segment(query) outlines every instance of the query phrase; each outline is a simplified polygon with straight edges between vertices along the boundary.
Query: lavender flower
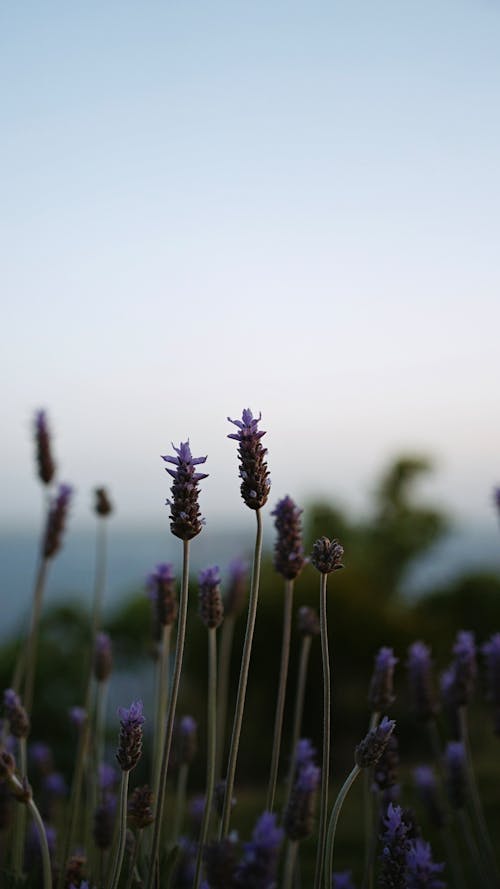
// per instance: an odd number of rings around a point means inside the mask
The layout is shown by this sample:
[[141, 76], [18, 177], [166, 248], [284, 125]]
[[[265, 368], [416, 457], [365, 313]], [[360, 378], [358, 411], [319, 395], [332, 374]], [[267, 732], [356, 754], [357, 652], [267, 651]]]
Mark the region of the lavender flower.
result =
[[21, 702], [20, 698], [13, 689], [8, 689], [4, 691], [3, 701], [4, 711], [9, 723], [12, 736], [19, 739], [28, 737], [30, 729], [30, 721], [27, 713]]
[[93, 660], [93, 667], [95, 679], [99, 682], [104, 682], [108, 679], [112, 669], [113, 660], [112, 659], [112, 644], [109, 635], [103, 632], [101, 632], [96, 635]]
[[410, 689], [413, 700], [413, 705], [417, 718], [425, 722], [433, 718], [437, 711], [437, 703], [432, 680], [432, 664], [430, 650], [423, 642], [417, 641], [409, 647], [407, 664]]
[[224, 597], [224, 611], [226, 616], [235, 615], [239, 614], [244, 608], [245, 602], [248, 572], [248, 565], [245, 559], [237, 558], [232, 560], [229, 566], [229, 574], [226, 591]]
[[119, 708], [118, 712], [120, 719], [120, 727], [119, 744], [116, 756], [122, 771], [131, 771], [137, 764], [141, 756], [142, 750], [143, 725], [145, 721], [143, 714], [143, 706], [142, 701], [138, 701], [131, 704], [130, 709]]
[[399, 747], [396, 734], [393, 732], [380, 758], [376, 764], [374, 770], [374, 784], [381, 794], [383, 808], [386, 808], [389, 802], [396, 803], [399, 797], [400, 790], [398, 782], [399, 764]]
[[494, 719], [495, 733], [500, 736], [500, 633], [495, 633], [482, 647], [482, 653], [485, 659], [488, 687], [488, 698], [492, 702], [494, 710]]
[[465, 631], [460, 631], [457, 635], [456, 641], [453, 650], [455, 656], [453, 664], [455, 705], [459, 707], [467, 706], [473, 694], [477, 674], [476, 647], [473, 633]]
[[196, 754], [197, 748], [197, 724], [195, 719], [189, 715], [184, 715], [176, 724], [176, 746], [177, 760], [178, 764], [190, 764], [193, 760]]
[[453, 741], [448, 743], [446, 748], [444, 757], [446, 785], [451, 805], [457, 809], [463, 809], [466, 799], [466, 756], [463, 742]]
[[64, 798], [67, 794], [67, 784], [63, 775], [58, 772], [53, 772], [44, 777], [42, 786], [45, 793], [53, 799]]
[[47, 518], [47, 521], [42, 552], [45, 559], [53, 558], [61, 548], [63, 535], [72, 494], [72, 487], [66, 484], [60, 484], [57, 495], [52, 500]]
[[38, 410], [35, 415], [35, 429], [36, 457], [38, 468], [38, 475], [43, 484], [48, 485], [53, 479], [55, 472], [55, 465], [52, 457], [50, 435], [47, 422], [46, 412], [43, 410]]
[[355, 761], [359, 768], [368, 768], [372, 766], [379, 760], [383, 753], [395, 728], [395, 720], [390, 720], [385, 715], [379, 725], [368, 732], [364, 739], [357, 746], [355, 750]]
[[250, 889], [272, 889], [276, 884], [276, 879], [279, 855], [279, 851], [283, 837], [283, 830], [276, 825], [276, 815], [265, 812], [257, 821], [252, 837], [252, 841], [244, 845], [244, 853], [236, 872], [237, 885]]
[[445, 889], [446, 884], [438, 876], [444, 870], [444, 863], [434, 863], [430, 844], [417, 837], [412, 843], [407, 853], [406, 863], [407, 865], [407, 872], [406, 876], [408, 889]]
[[115, 824], [117, 803], [115, 794], [106, 794], [102, 801], [97, 807], [94, 812], [93, 831], [93, 837], [97, 848], [103, 851], [108, 849], [112, 846]]
[[380, 712], [385, 710], [394, 702], [395, 698], [393, 690], [393, 678], [395, 665], [398, 663], [398, 659], [394, 656], [392, 648], [382, 647], [378, 652], [375, 658], [375, 663], [368, 696], [368, 701], [372, 712]]
[[188, 808], [188, 813], [194, 829], [198, 834], [202, 824], [205, 807], [206, 797], [202, 794], [198, 794], [191, 798]]
[[322, 574], [328, 574], [343, 567], [342, 560], [344, 553], [344, 549], [337, 539], [330, 539], [326, 537], [322, 537], [315, 541], [311, 558], [311, 561], [315, 568]]
[[177, 889], [191, 889], [195, 875], [197, 852], [197, 844], [191, 840], [181, 835], [179, 839], [179, 852], [175, 872], [174, 884]]
[[[38, 829], [35, 823], [31, 822], [28, 828], [26, 839], [25, 854], [25, 869], [31, 871], [41, 866], [42, 862], [42, 854]], [[44, 822], [44, 828], [48, 846], [50, 858], [52, 865], [55, 859], [57, 834], [54, 827]]]
[[493, 490], [493, 501], [496, 508], [500, 517], [500, 486], [495, 486]]
[[100, 763], [98, 770], [99, 787], [103, 795], [105, 795], [115, 790], [119, 780], [117, 770], [107, 763]]
[[141, 830], [147, 827], [154, 821], [153, 806], [153, 792], [148, 785], [135, 788], [128, 801], [128, 820], [136, 829]]
[[294, 580], [300, 573], [304, 567], [305, 561], [303, 549], [301, 517], [303, 510], [299, 509], [290, 497], [286, 496], [279, 501], [271, 514], [275, 517], [275, 526], [277, 533], [277, 537], [274, 549], [274, 566], [277, 572], [281, 574], [286, 580]]
[[309, 742], [306, 740], [298, 742], [297, 747], [294, 780], [288, 803], [283, 818], [283, 824], [287, 837], [293, 841], [298, 841], [309, 837], [313, 830], [314, 810], [317, 791], [319, 786], [321, 773], [319, 768], [312, 762], [314, 751]]
[[316, 636], [320, 634], [320, 625], [317, 613], [314, 609], [307, 606], [303, 606], [299, 608], [297, 615], [297, 629], [301, 636]]
[[402, 808], [389, 803], [383, 822], [381, 865], [379, 879], [381, 889], [388, 887], [392, 889], [407, 889], [406, 878], [406, 862], [410, 844], [408, 838], [408, 826], [404, 821]]
[[224, 613], [220, 589], [220, 574], [218, 566], [202, 570], [199, 575], [199, 610], [202, 621], [208, 629], [216, 629], [222, 622]]
[[351, 871], [347, 871], [340, 872], [334, 872], [332, 875], [332, 889], [355, 889], [355, 885], [352, 880]]
[[426, 809], [430, 821], [433, 826], [439, 829], [443, 827], [445, 822], [443, 809], [440, 801], [435, 773], [431, 767], [424, 765], [415, 768], [413, 772], [414, 782], [419, 796]]
[[220, 841], [215, 841], [210, 843], [205, 847], [203, 856], [205, 864], [207, 879], [211, 889], [236, 889], [242, 885], [236, 882], [237, 852], [237, 846], [235, 840], [234, 835], [230, 834], [229, 836]]
[[178, 608], [178, 602], [175, 589], [175, 577], [172, 563], [161, 563], [156, 566], [155, 571], [150, 574], [147, 580], [147, 587], [150, 598], [152, 602], [156, 620], [160, 626], [169, 626], [173, 624], [177, 618]]
[[113, 508], [106, 489], [103, 487], [99, 487], [94, 490], [95, 500], [95, 511], [98, 516], [102, 517], [106, 517], [111, 514]]
[[34, 742], [29, 746], [28, 751], [30, 763], [38, 771], [40, 775], [46, 775], [52, 773], [54, 766], [54, 760], [52, 750], [48, 745], [42, 742]]
[[240, 470], [239, 475], [242, 480], [240, 488], [242, 499], [250, 509], [257, 510], [264, 506], [267, 501], [270, 489], [269, 473], [267, 469], [267, 464], [264, 459], [267, 451], [262, 445], [260, 440], [266, 433], [257, 429], [262, 415], [255, 419], [250, 408], [242, 411], [242, 421], [226, 418], [238, 428], [238, 432], [229, 434], [228, 437], [239, 442], [238, 452], [240, 464]]
[[[226, 789], [226, 780], [224, 779], [217, 782], [214, 788], [213, 801], [213, 808], [219, 818], [222, 818]], [[233, 796], [231, 802], [231, 809], [233, 809], [237, 802], [236, 797]]]
[[69, 717], [71, 722], [75, 727], [79, 732], [87, 720], [87, 713], [84, 707], [78, 706], [74, 706], [69, 709]]
[[171, 445], [178, 456], [162, 456], [163, 460], [176, 466], [176, 470], [165, 467], [167, 472], [174, 480], [171, 490], [172, 499], [165, 502], [171, 507], [171, 530], [174, 535], [185, 541], [192, 539], [200, 533], [204, 523], [199, 510], [198, 501], [199, 493], [198, 482], [208, 477], [207, 473], [195, 472], [195, 466], [206, 462], [206, 456], [194, 458], [190, 450], [189, 441], [180, 444], [179, 448]]

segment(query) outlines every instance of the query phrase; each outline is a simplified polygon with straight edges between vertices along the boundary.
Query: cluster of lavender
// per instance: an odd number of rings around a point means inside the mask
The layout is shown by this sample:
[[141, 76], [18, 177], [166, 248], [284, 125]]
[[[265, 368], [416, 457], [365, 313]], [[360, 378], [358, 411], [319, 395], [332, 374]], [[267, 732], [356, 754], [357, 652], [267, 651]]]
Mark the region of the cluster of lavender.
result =
[[[61, 547], [72, 491], [64, 484], [48, 500], [30, 623], [9, 689], [4, 692], [0, 744], [0, 885], [40, 886], [44, 889], [286, 889], [304, 884], [302, 845], [315, 843], [314, 889], [355, 889], [350, 872], [335, 870], [335, 838], [343, 804], [358, 775], [364, 775], [364, 886], [386, 889], [442, 889], [449, 883], [460, 889], [480, 881], [487, 887], [500, 886], [500, 875], [474, 776], [467, 717], [478, 676], [477, 649], [472, 633], [461, 631], [456, 638], [451, 666], [443, 672], [437, 694], [430, 649], [419, 640], [410, 647], [407, 660], [408, 685], [415, 716], [428, 736], [431, 764], [419, 764], [413, 771], [415, 789], [443, 860], [436, 861], [413, 808], [403, 807], [396, 723], [385, 715], [395, 702], [394, 675], [398, 659], [389, 646], [378, 651], [367, 695], [367, 732], [353, 752], [353, 765], [332, 804], [330, 797], [332, 695], [327, 593], [329, 577], [343, 567], [343, 548], [338, 540], [322, 537], [315, 542], [309, 559], [319, 576], [319, 614], [302, 604], [297, 611], [300, 657], [293, 698], [293, 729], [284, 756], [282, 750], [285, 699], [292, 685], [289, 675], [295, 584], [307, 562], [302, 541], [302, 511], [288, 495], [279, 500], [271, 514], [275, 520], [274, 568], [283, 580], [283, 625], [274, 727], [265, 810], [258, 818], [250, 840], [242, 843], [231, 823], [237, 806], [234, 794], [259, 593], [262, 546], [262, 510], [269, 498], [270, 484], [260, 420], [246, 408], [229, 437], [237, 441], [243, 503], [256, 515], [256, 534], [234, 719], [227, 720], [234, 626], [246, 606], [248, 566], [238, 559], [231, 564], [226, 589], [218, 566], [207, 567], [198, 577], [198, 612], [207, 632], [206, 686], [199, 693], [206, 701], [206, 792], [187, 800], [189, 769], [198, 749], [196, 721], [178, 711], [188, 612], [190, 544], [205, 526], [199, 505], [199, 483], [209, 476], [196, 468], [208, 458], [193, 457], [187, 441], [163, 459], [171, 479], [170, 530], [182, 543], [182, 576], [179, 592], [174, 565], [161, 562], [146, 580], [151, 603], [156, 687], [151, 723], [150, 783], [130, 787], [130, 777], [143, 757], [145, 717], [141, 700], [119, 708], [114, 768], [106, 760], [106, 698], [113, 667], [112, 639], [101, 629], [101, 608], [106, 579], [106, 525], [113, 508], [104, 487], [94, 490], [98, 527], [96, 572], [85, 699], [68, 713], [68, 728], [72, 725], [75, 760], [70, 789], [56, 768], [52, 752], [41, 740], [29, 744], [40, 618], [48, 566]], [[319, 636], [323, 669], [322, 756], [302, 734], [310, 649]], [[496, 734], [500, 735], [500, 633], [482, 645]], [[46, 414], [40, 410], [34, 423], [39, 481], [49, 488], [56, 472]], [[441, 712], [445, 714], [450, 739], [444, 745]]]

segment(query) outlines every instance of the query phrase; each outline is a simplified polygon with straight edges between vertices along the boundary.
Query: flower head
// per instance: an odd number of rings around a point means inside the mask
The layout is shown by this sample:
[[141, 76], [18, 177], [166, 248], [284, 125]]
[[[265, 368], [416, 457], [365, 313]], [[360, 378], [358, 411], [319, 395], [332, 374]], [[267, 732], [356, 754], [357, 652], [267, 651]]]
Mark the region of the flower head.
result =
[[500, 633], [495, 633], [482, 647], [482, 653], [485, 658], [488, 688], [488, 698], [493, 703], [495, 718], [495, 733], [500, 736]]
[[147, 580], [147, 589], [152, 602], [155, 618], [160, 627], [170, 626], [176, 621], [178, 610], [178, 604], [175, 587], [175, 577], [172, 563], [161, 563], [156, 566], [155, 571], [150, 574]]
[[94, 649], [93, 665], [94, 675], [97, 682], [104, 682], [108, 679], [112, 669], [112, 644], [109, 635], [103, 632], [99, 632], [96, 637]]
[[237, 846], [235, 840], [234, 835], [230, 834], [229, 836], [219, 841], [210, 842], [205, 848], [203, 854], [207, 877], [210, 889], [234, 889], [241, 884], [236, 883], [237, 853]]
[[320, 634], [320, 625], [317, 612], [313, 608], [306, 606], [301, 606], [298, 611], [297, 616], [297, 628], [300, 635], [304, 637], [309, 636], [316, 636]]
[[238, 428], [238, 432], [229, 434], [228, 438], [238, 441], [239, 445], [238, 451], [240, 464], [241, 495], [245, 503], [250, 509], [257, 510], [264, 506], [267, 501], [270, 489], [269, 473], [267, 469], [267, 464], [264, 459], [267, 451], [262, 445], [260, 439], [267, 433], [257, 428], [262, 415], [255, 419], [250, 408], [242, 411], [242, 420], [232, 420], [229, 416], [227, 419]]
[[351, 871], [334, 872], [332, 875], [332, 889], [356, 889], [352, 879]]
[[163, 461], [176, 465], [175, 470], [166, 466], [166, 471], [174, 480], [171, 488], [172, 498], [165, 502], [171, 507], [170, 526], [173, 534], [184, 541], [190, 540], [199, 534], [202, 529], [204, 521], [201, 516], [198, 503], [199, 491], [198, 482], [208, 477], [206, 473], [196, 472], [195, 466], [206, 463], [206, 457], [193, 457], [190, 450], [189, 441], [180, 444], [179, 448], [172, 444], [176, 456], [162, 456]]
[[389, 802], [396, 803], [399, 797], [400, 789], [398, 781], [400, 764], [398, 739], [394, 731], [390, 737], [386, 746], [375, 766], [373, 774], [375, 787], [378, 789], [382, 796], [382, 802], [383, 806], [387, 806]]
[[220, 574], [218, 566], [215, 566], [201, 571], [199, 575], [199, 611], [202, 621], [208, 629], [216, 629], [222, 623], [224, 612], [220, 588]]
[[117, 801], [114, 794], [106, 794], [94, 812], [93, 829], [93, 837], [97, 848], [103, 851], [110, 848], [112, 844], [115, 824]]
[[369, 731], [363, 740], [357, 746], [355, 750], [355, 762], [361, 768], [368, 768], [374, 765], [379, 760], [383, 753], [395, 728], [395, 720], [390, 720], [385, 715], [379, 725]]
[[410, 844], [408, 837], [409, 828], [404, 819], [402, 807], [389, 803], [383, 822], [382, 845], [380, 881], [380, 885], [390, 887], [394, 889], [407, 889], [406, 878], [406, 859]]
[[95, 506], [94, 506], [96, 514], [101, 517], [106, 517], [112, 513], [113, 508], [106, 489], [105, 487], [99, 487], [94, 489], [95, 501]]
[[398, 659], [394, 656], [392, 648], [382, 647], [377, 653], [369, 691], [368, 699], [372, 712], [380, 712], [386, 709], [393, 703], [395, 699], [393, 691], [393, 678], [395, 665], [398, 663]]
[[141, 830], [148, 826], [154, 821], [153, 804], [153, 792], [147, 784], [140, 787], [136, 787], [129, 798], [127, 807], [129, 823], [133, 825], [136, 829]]
[[46, 775], [52, 772], [54, 767], [54, 760], [51, 748], [46, 744], [42, 742], [35, 742], [30, 745], [28, 751], [30, 763], [38, 771], [40, 775]]
[[224, 596], [224, 612], [226, 616], [237, 615], [242, 611], [244, 606], [247, 586], [248, 570], [248, 565], [247, 561], [241, 558], [234, 558], [229, 565], [228, 578], [227, 585]]
[[432, 680], [432, 663], [430, 649], [422, 641], [417, 641], [409, 647], [407, 664], [410, 689], [417, 718], [425, 722], [434, 717], [438, 708]]
[[337, 539], [330, 539], [326, 537], [322, 537], [315, 541], [311, 558], [311, 561], [315, 568], [322, 574], [328, 574], [343, 567], [342, 560], [344, 553], [344, 549]]
[[281, 574], [286, 580], [293, 580], [300, 574], [305, 563], [302, 538], [302, 527], [301, 518], [302, 512], [290, 497], [286, 496], [278, 502], [272, 514], [275, 518], [275, 526], [277, 534], [274, 550], [274, 566], [277, 572]]
[[427, 811], [428, 816], [431, 822], [436, 828], [441, 829], [444, 825], [444, 812], [439, 797], [438, 788], [435, 774], [432, 768], [426, 765], [416, 766], [413, 772], [413, 776], [416, 789]]
[[87, 719], [87, 711], [81, 706], [76, 705], [68, 709], [68, 715], [69, 713], [70, 722], [74, 725], [77, 730], [81, 729], [85, 723]]
[[435, 863], [433, 859], [430, 844], [418, 837], [413, 840], [407, 853], [406, 863], [407, 865], [407, 885], [408, 889], [445, 889], [446, 885], [439, 877], [444, 868], [444, 863]]
[[47, 518], [43, 547], [43, 555], [45, 559], [52, 558], [61, 549], [63, 535], [66, 524], [67, 516], [73, 491], [70, 485], [64, 484], [60, 484], [57, 495], [52, 500]]
[[178, 764], [190, 764], [193, 760], [197, 751], [197, 722], [191, 715], [184, 715], [175, 725], [176, 757]]
[[237, 884], [243, 886], [247, 889], [272, 889], [276, 884], [276, 880], [279, 852], [283, 837], [283, 832], [281, 828], [277, 827], [275, 815], [267, 811], [257, 821], [252, 837], [252, 841], [244, 845], [244, 853], [236, 872]]
[[142, 751], [142, 747], [143, 725], [145, 721], [143, 714], [143, 705], [141, 700], [132, 703], [129, 709], [123, 708], [119, 708], [118, 712], [120, 720], [120, 727], [119, 744], [116, 756], [122, 771], [131, 771], [136, 765], [140, 758]]
[[314, 750], [307, 739], [297, 743], [295, 763], [294, 779], [290, 796], [283, 818], [283, 824], [287, 837], [293, 841], [299, 841], [311, 835], [313, 828], [315, 800], [320, 781], [321, 771], [313, 762]]
[[35, 431], [36, 457], [38, 469], [38, 475], [43, 484], [48, 485], [52, 480], [55, 474], [55, 466], [51, 450], [50, 432], [48, 428], [46, 412], [43, 410], [38, 410], [35, 415]]
[[446, 785], [451, 805], [457, 809], [461, 809], [465, 806], [466, 792], [466, 757], [463, 742], [453, 741], [448, 743], [446, 748], [444, 757]]
[[27, 713], [21, 702], [21, 700], [17, 694], [13, 689], [8, 689], [4, 691], [3, 701], [4, 711], [9, 722], [11, 735], [18, 739], [27, 737], [30, 730], [30, 721]]

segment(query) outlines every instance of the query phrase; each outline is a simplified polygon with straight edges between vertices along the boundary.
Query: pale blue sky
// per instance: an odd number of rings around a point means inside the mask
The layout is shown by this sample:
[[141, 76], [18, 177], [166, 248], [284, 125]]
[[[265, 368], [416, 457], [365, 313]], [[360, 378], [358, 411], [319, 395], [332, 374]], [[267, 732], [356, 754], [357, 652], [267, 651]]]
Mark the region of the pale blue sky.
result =
[[249, 2], [101, 2], [4, 4], [0, 12], [0, 81], [2, 85], [1, 216], [3, 402], [2, 524], [18, 524], [39, 511], [32, 471], [31, 413], [45, 405], [51, 417], [62, 476], [78, 487], [77, 522], [88, 514], [88, 487], [106, 481], [113, 490], [122, 522], [167, 520], [163, 504], [169, 485], [158, 455], [189, 435], [195, 452], [209, 454], [202, 504], [208, 519], [240, 512], [234, 443], [228, 441], [226, 415], [237, 416], [246, 405], [263, 412], [273, 484], [272, 498], [322, 493], [362, 508], [378, 467], [401, 449], [421, 449], [438, 457], [439, 473], [428, 488], [461, 516], [489, 521], [491, 484], [500, 481], [499, 367], [500, 115], [500, 0], [486, 0]]

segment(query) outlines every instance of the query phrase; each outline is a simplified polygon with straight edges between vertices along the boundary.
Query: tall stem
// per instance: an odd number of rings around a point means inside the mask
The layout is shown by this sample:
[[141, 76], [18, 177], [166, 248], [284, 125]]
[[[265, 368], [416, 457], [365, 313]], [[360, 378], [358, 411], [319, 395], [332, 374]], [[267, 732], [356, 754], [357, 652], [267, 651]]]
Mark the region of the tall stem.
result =
[[[44, 824], [38, 809], [32, 798], [26, 802], [36, 826], [39, 838], [41, 851], [42, 861], [43, 889], [52, 889], [52, 873], [49, 848]], [[23, 791], [23, 785], [15, 775], [11, 775], [8, 780], [17, 791]]]
[[276, 706], [270, 776], [267, 797], [266, 810], [272, 812], [274, 807], [281, 743], [284, 711], [289, 662], [294, 584], [293, 580], [285, 580], [285, 587], [283, 615], [282, 646], [278, 692]]
[[185, 641], [188, 599], [189, 575], [189, 540], [183, 540], [183, 572], [179, 606], [179, 612], [175, 658], [172, 687], [168, 703], [165, 734], [161, 761], [159, 785], [150, 862], [150, 867], [148, 875], [147, 889], [152, 889], [156, 876], [163, 816], [164, 803], [168, 766], [172, 741], [174, 721], [180, 682]]
[[494, 883], [490, 883], [488, 872], [485, 866], [474, 838], [469, 818], [465, 809], [458, 809], [457, 815], [464, 837], [477, 878], [485, 885], [491, 885], [492, 887], [499, 884]]
[[[23, 701], [27, 713], [31, 714], [33, 698], [40, 621], [43, 601], [43, 596], [48, 568], [49, 560], [42, 557], [39, 562], [36, 575], [33, 596], [33, 604], [30, 627], [26, 645], [25, 666], [25, 681]], [[15, 686], [20, 687], [22, 675], [15, 675]], [[23, 667], [19, 667], [20, 674]]]
[[458, 712], [461, 738], [463, 743], [466, 755], [466, 772], [469, 795], [472, 805], [472, 809], [478, 830], [478, 835], [483, 852], [488, 862], [488, 865], [497, 883], [499, 875], [495, 855], [481, 801], [475, 777], [467, 721], [466, 707], [460, 707]]
[[328, 574], [320, 574], [320, 628], [323, 674], [323, 746], [321, 792], [320, 801], [320, 817], [314, 885], [314, 889], [320, 889], [326, 849], [326, 823], [328, 807], [328, 795], [330, 752], [330, 732], [331, 694], [330, 671], [327, 625], [327, 604], [326, 599]]
[[309, 658], [312, 641], [312, 636], [308, 635], [303, 637], [301, 647], [298, 672], [296, 693], [290, 759], [284, 809], [288, 804], [293, 784], [297, 743], [299, 739], [302, 724], [306, 684]]
[[[363, 778], [364, 812], [365, 818], [365, 859], [363, 885], [369, 889], [373, 886], [373, 875], [374, 855], [375, 845], [373, 841], [374, 825], [374, 811], [372, 786], [373, 782], [373, 768], [364, 769]], [[369, 725], [369, 731], [375, 729], [378, 723], [380, 716], [379, 712], [372, 712]]]
[[172, 838], [174, 845], [177, 841], [182, 831], [184, 819], [186, 803], [186, 793], [189, 770], [189, 764], [185, 762], [180, 765], [178, 774], [177, 783], [175, 811], [172, 833]]
[[208, 628], [208, 691], [207, 714], [207, 771], [205, 805], [199, 841], [195, 877], [193, 887], [198, 889], [201, 875], [202, 855], [207, 840], [209, 824], [211, 815], [215, 778], [216, 730], [216, 706], [217, 684], [217, 655], [216, 628]]
[[99, 517], [97, 521], [94, 587], [91, 631], [92, 629], [92, 650], [93, 652], [96, 637], [100, 627], [101, 621], [102, 605], [107, 573], [107, 519], [103, 517]]
[[170, 643], [171, 637], [172, 625], [162, 627], [162, 633], [158, 665], [157, 688], [156, 715], [154, 748], [153, 781], [154, 799], [157, 800], [159, 787], [161, 759], [160, 754], [165, 727], [166, 714], [169, 689]]
[[359, 766], [355, 765], [348, 776], [341, 789], [335, 802], [330, 819], [328, 830], [327, 844], [324, 867], [324, 889], [331, 889], [331, 885], [333, 869], [333, 859], [335, 836], [339, 815], [346, 796], [361, 770]]
[[220, 779], [225, 747], [225, 736], [228, 700], [231, 657], [235, 623], [235, 614], [230, 614], [223, 622], [221, 633], [220, 651], [218, 677], [217, 706], [217, 729], [216, 752], [216, 777]]
[[118, 842], [114, 860], [113, 871], [112, 877], [109, 884], [110, 889], [117, 889], [123, 863], [126, 842], [127, 820], [127, 799], [128, 791], [129, 771], [122, 771], [121, 780], [118, 820]]
[[69, 804], [68, 821], [66, 832], [62, 846], [62, 857], [60, 863], [59, 875], [57, 885], [57, 889], [63, 889], [66, 866], [73, 843], [78, 819], [81, 813], [80, 808], [80, 802], [83, 776], [90, 735], [90, 721], [87, 713], [87, 717], [80, 730], [79, 734], [75, 767], [72, 782]]
[[[23, 871], [23, 862], [26, 828], [26, 810], [24, 805], [16, 806], [15, 815], [14, 836], [12, 862], [13, 870], [17, 877], [21, 878]], [[19, 768], [20, 774], [23, 779], [27, 777], [27, 749], [26, 738], [19, 738]]]
[[293, 878], [294, 874], [298, 848], [298, 841], [289, 840], [287, 846], [284, 868], [283, 877], [282, 889], [292, 889], [293, 883]]
[[243, 717], [254, 630], [257, 609], [260, 575], [260, 567], [262, 548], [262, 522], [260, 510], [256, 510], [257, 527], [253, 561], [246, 631], [243, 650], [234, 721], [228, 763], [223, 811], [221, 821], [220, 839], [228, 835], [231, 812], [234, 784], [237, 760]]

